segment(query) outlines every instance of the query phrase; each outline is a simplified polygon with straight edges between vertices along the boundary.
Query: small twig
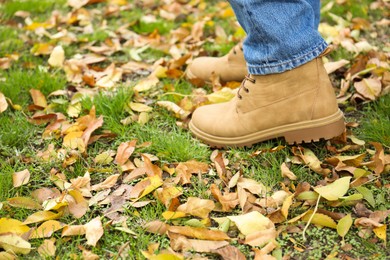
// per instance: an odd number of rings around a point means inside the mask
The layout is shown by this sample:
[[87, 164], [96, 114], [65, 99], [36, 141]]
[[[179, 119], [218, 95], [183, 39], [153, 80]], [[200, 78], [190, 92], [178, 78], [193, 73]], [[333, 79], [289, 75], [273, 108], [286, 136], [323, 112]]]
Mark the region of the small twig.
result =
[[318, 209], [319, 202], [321, 197], [321, 196], [320, 194], [317, 200], [316, 205], [313, 212], [306, 225], [303, 231], [303, 240], [306, 241], [306, 238], [305, 233], [313, 218]]

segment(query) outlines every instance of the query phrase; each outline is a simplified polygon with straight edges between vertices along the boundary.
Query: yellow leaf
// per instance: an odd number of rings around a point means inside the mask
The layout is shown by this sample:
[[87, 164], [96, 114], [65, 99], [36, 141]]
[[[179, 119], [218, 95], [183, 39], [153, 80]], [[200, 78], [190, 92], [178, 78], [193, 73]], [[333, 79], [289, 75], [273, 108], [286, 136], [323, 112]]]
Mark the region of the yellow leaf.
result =
[[13, 198], [7, 199], [8, 202], [11, 206], [19, 208], [34, 209], [41, 209], [42, 207], [39, 203], [32, 199], [28, 197], [15, 197]]
[[282, 177], [286, 177], [291, 180], [296, 180], [297, 178], [297, 177], [287, 166], [285, 162], [281, 165], [281, 173]]
[[53, 50], [48, 60], [49, 65], [53, 67], [62, 67], [65, 60], [65, 53], [62, 47], [63, 46], [56, 46]]
[[22, 223], [26, 225], [36, 223], [49, 220], [57, 219], [61, 217], [62, 216], [62, 212], [56, 213], [49, 211], [38, 211], [27, 217], [27, 219]]
[[3, 93], [0, 92], [0, 113], [4, 112], [8, 107], [8, 104], [5, 97]]
[[156, 86], [159, 82], [159, 79], [154, 75], [150, 75], [149, 77], [140, 81], [133, 89], [136, 92], [144, 92], [149, 90]]
[[283, 203], [281, 211], [282, 215], [287, 219], [288, 215], [288, 211], [293, 202], [294, 194], [292, 194], [286, 198]]
[[376, 236], [382, 240], [386, 243], [386, 233], [387, 227], [386, 225], [382, 225], [382, 226], [374, 228], [373, 230]]
[[236, 95], [234, 91], [229, 88], [225, 87], [220, 90], [216, 92], [210, 93], [212, 94], [207, 95], [208, 100], [212, 103], [219, 103], [226, 102], [230, 100]]
[[162, 213], [163, 218], [167, 220], [175, 219], [180, 218], [182, 218], [186, 216], [186, 213], [178, 211], [175, 212], [171, 211], [166, 211]]
[[62, 231], [61, 237], [68, 236], [76, 236], [85, 235], [86, 230], [84, 225], [74, 225], [68, 226], [68, 225], [64, 227]]
[[187, 111], [182, 108], [173, 102], [169, 101], [157, 101], [157, 103], [156, 104], [162, 107], [163, 107], [169, 111], [173, 112], [175, 115], [177, 117], [183, 120], [189, 116], [190, 114], [191, 113]]
[[85, 145], [83, 139], [81, 138], [83, 134], [83, 132], [81, 131], [77, 131], [75, 132], [71, 132], [66, 135], [63, 140], [63, 144], [65, 148], [73, 149], [77, 149], [78, 148], [80, 152], [84, 152], [85, 150]]
[[346, 194], [349, 188], [350, 181], [351, 177], [343, 177], [328, 185], [321, 187], [314, 188], [315, 191], [327, 200], [332, 201], [338, 200], [338, 199]]
[[189, 197], [186, 203], [181, 205], [176, 210], [181, 211], [191, 215], [196, 216], [202, 218], [207, 218], [209, 214], [215, 207], [215, 205], [213, 201], [205, 199], [202, 199], [194, 197]]
[[242, 234], [246, 236], [259, 231], [265, 230], [272, 226], [273, 226], [273, 224], [270, 219], [269, 219], [257, 211], [253, 211], [251, 212], [246, 214], [235, 216], [228, 216], [227, 218], [231, 220], [235, 224]]
[[[329, 227], [335, 229], [337, 228], [337, 225], [335, 221], [330, 217], [326, 215], [319, 213], [315, 213], [310, 223], [321, 226]], [[303, 216], [302, 220], [306, 222], [308, 222], [311, 217], [313, 213], [314, 212], [310, 210]]]
[[13, 186], [15, 187], [19, 187], [28, 183], [30, 178], [30, 173], [28, 169], [25, 169], [25, 170], [18, 172], [13, 173]]
[[150, 181], [150, 184], [146, 187], [142, 193], [139, 198], [141, 198], [145, 196], [153, 191], [159, 187], [163, 184], [163, 182], [160, 176], [156, 175], [154, 176], [146, 178]]
[[101, 165], [105, 165], [110, 164], [113, 160], [113, 155], [112, 151], [106, 151], [98, 155], [94, 158], [94, 162], [97, 164]]
[[31, 244], [15, 234], [8, 234], [10, 233], [6, 234], [0, 235], [0, 247], [1, 247], [6, 251], [12, 252], [16, 254], [26, 254], [30, 253], [31, 249]]
[[0, 259], [9, 260], [15, 260], [18, 258], [15, 255], [8, 252], [3, 251], [1, 252], [0, 253]]
[[136, 112], [149, 112], [153, 110], [153, 108], [144, 104], [140, 103], [137, 103], [131, 102], [129, 105], [132, 110]]
[[0, 218], [0, 234], [9, 233], [14, 233], [20, 235], [29, 231], [31, 229], [23, 223], [17, 220], [8, 218]]
[[211, 230], [204, 228], [198, 228], [186, 226], [169, 226], [167, 231], [183, 235], [189, 237], [205, 240], [221, 241], [222, 240], [229, 240], [230, 238], [227, 234], [221, 231], [215, 230]]
[[348, 232], [353, 222], [351, 215], [352, 214], [349, 214], [347, 215], [341, 219], [339, 221], [337, 225], [337, 232], [340, 236], [344, 238], [345, 236]]
[[31, 233], [30, 238], [31, 239], [38, 238], [42, 238], [51, 237], [54, 232], [63, 228], [64, 226], [64, 224], [58, 221], [54, 220], [48, 220], [42, 224], [35, 230]]

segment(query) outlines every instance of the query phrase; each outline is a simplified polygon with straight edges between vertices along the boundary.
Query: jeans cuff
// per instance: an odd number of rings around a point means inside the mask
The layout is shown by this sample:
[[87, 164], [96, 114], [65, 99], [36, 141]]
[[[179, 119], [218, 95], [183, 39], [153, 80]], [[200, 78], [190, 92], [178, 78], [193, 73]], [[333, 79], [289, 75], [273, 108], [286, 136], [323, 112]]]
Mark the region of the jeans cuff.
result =
[[292, 59], [287, 60], [278, 62], [274, 64], [255, 65], [251, 64], [247, 64], [249, 74], [258, 75], [263, 75], [281, 73], [286, 71], [291, 70], [304, 64], [316, 58], [322, 54], [329, 45], [323, 40], [320, 44], [307, 52]]

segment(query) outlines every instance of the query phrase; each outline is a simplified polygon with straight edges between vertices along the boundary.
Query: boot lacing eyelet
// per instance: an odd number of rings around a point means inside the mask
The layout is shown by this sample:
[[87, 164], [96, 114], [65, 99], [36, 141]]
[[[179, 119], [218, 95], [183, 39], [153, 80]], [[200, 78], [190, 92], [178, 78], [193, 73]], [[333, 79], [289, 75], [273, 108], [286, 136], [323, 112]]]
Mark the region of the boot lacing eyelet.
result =
[[238, 98], [241, 100], [243, 98], [241, 94], [240, 93], [241, 89], [242, 89], [247, 93], [249, 93], [250, 92], [249, 87], [248, 89], [245, 85], [246, 81], [248, 81], [252, 83], [253, 84], [257, 83], [256, 82], [256, 81], [253, 77], [252, 79], [250, 74], [248, 75], [246, 75], [245, 78], [242, 83], [237, 93]]

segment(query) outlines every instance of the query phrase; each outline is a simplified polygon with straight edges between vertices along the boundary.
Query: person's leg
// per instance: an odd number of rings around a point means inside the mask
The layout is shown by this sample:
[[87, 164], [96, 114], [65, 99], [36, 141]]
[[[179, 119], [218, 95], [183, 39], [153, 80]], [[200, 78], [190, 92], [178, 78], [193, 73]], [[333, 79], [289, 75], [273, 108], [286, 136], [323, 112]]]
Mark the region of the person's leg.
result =
[[[222, 57], [200, 57], [195, 59], [188, 67], [186, 73], [187, 78], [192, 79], [198, 78], [203, 80], [209, 83], [214, 75], [221, 77], [220, 78], [223, 82], [234, 81], [242, 81], [248, 72], [244, 56], [242, 43], [240, 43], [233, 48], [228, 54]], [[314, 28], [317, 29], [319, 24], [320, 18], [320, 1], [315, 0], [311, 0], [307, 2], [311, 5], [312, 10], [314, 14]], [[237, 12], [238, 16], [243, 16], [242, 12]], [[243, 20], [241, 17], [238, 20]]]
[[189, 127], [192, 133], [200, 139], [213, 146], [221, 147], [230, 146], [248, 146], [261, 141], [279, 137], [284, 137], [288, 143], [297, 143], [315, 141], [322, 139], [329, 139], [338, 135], [344, 131], [344, 121], [343, 114], [338, 108], [332, 85], [325, 70], [320, 56], [326, 49], [327, 45], [317, 32], [317, 18], [313, 7], [320, 4], [313, 1], [306, 1], [230, 0], [239, 21], [247, 33], [247, 38], [244, 44], [244, 51], [250, 75], [245, 78], [236, 97], [230, 102], [205, 106], [199, 108], [194, 112]]
[[257, 75], [263, 74], [278, 73], [298, 67], [319, 56], [328, 46], [317, 30], [319, 18], [319, 0], [288, 0], [284, 1], [266, 0], [230, 0], [230, 2], [239, 22], [246, 32], [247, 37], [244, 43], [244, 51], [249, 73]]

